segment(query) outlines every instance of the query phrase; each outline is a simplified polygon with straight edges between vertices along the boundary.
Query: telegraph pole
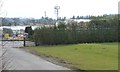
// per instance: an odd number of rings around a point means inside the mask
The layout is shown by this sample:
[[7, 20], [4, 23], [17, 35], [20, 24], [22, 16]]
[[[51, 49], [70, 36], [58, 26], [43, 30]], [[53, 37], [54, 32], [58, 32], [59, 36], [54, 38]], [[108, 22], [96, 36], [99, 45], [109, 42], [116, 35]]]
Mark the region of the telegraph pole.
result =
[[45, 16], [45, 26], [47, 23], [46, 19], [47, 15], [46, 17], [46, 11], [44, 12]]
[[57, 22], [59, 17], [59, 12], [60, 6], [55, 5], [57, 6], [54, 7], [55, 11], [55, 12], [57, 16]]
[[45, 14], [45, 19], [46, 17], [46, 11], [44, 12]]

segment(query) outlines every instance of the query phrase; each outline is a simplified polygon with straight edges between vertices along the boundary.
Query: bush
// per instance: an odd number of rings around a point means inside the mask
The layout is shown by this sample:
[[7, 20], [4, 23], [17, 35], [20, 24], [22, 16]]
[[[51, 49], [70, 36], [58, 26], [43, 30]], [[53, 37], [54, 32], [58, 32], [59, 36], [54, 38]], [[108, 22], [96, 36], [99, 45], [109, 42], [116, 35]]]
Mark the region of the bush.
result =
[[85, 24], [81, 29], [81, 26], [77, 25], [80, 23], [72, 22], [65, 25], [65, 23], [61, 23], [57, 25], [59, 26], [50, 27], [46, 27], [40, 28], [35, 29], [33, 37], [34, 40], [37, 45], [41, 44], [50, 45], [65, 44], [81, 43], [87, 43], [102, 42], [113, 42], [118, 41], [118, 24], [116, 24], [117, 18], [111, 20], [111, 18], [109, 19], [104, 20], [102, 19], [94, 19], [91, 21], [85, 26]]

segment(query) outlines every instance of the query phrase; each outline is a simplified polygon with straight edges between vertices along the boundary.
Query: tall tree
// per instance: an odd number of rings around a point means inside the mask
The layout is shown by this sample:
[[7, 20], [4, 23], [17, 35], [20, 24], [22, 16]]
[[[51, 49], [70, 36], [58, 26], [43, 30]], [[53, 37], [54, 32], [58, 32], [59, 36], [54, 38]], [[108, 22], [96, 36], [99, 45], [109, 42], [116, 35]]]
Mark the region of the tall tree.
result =
[[25, 28], [25, 32], [28, 33], [28, 37], [29, 37], [33, 35], [33, 31], [31, 26]]
[[70, 19], [75, 19], [75, 16], [74, 16]]

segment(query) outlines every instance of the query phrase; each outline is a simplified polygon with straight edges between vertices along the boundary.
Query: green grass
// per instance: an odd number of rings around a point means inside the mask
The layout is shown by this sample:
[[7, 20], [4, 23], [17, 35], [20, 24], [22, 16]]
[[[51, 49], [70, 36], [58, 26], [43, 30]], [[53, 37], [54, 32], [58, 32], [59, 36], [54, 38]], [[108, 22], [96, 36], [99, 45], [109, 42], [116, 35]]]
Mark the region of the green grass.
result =
[[34, 51], [35, 51], [40, 54], [43, 54], [54, 57], [58, 57], [58, 58], [63, 60], [68, 63], [69, 63], [73, 64], [71, 65], [79, 69], [88, 70], [118, 70], [118, 43], [93, 43], [89, 44], [80, 44], [64, 45], [51, 46], [47, 46], [31, 47], [28, 48], [32, 49]]

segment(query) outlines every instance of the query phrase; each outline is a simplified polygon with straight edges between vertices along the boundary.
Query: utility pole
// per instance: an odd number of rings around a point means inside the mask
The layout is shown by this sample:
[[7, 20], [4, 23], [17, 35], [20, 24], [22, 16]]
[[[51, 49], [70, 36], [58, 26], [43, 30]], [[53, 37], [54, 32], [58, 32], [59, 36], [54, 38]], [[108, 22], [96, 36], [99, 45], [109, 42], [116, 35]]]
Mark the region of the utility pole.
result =
[[55, 12], [57, 16], [57, 22], [59, 17], [59, 12], [60, 6], [55, 5], [57, 6], [54, 7], [55, 11]]
[[46, 17], [46, 11], [44, 12], [45, 14], [45, 19]]
[[45, 26], [47, 24], [46, 17], [47, 19], [46, 15], [46, 11], [44, 12], [45, 14], [45, 19], [44, 17], [45, 21]]

